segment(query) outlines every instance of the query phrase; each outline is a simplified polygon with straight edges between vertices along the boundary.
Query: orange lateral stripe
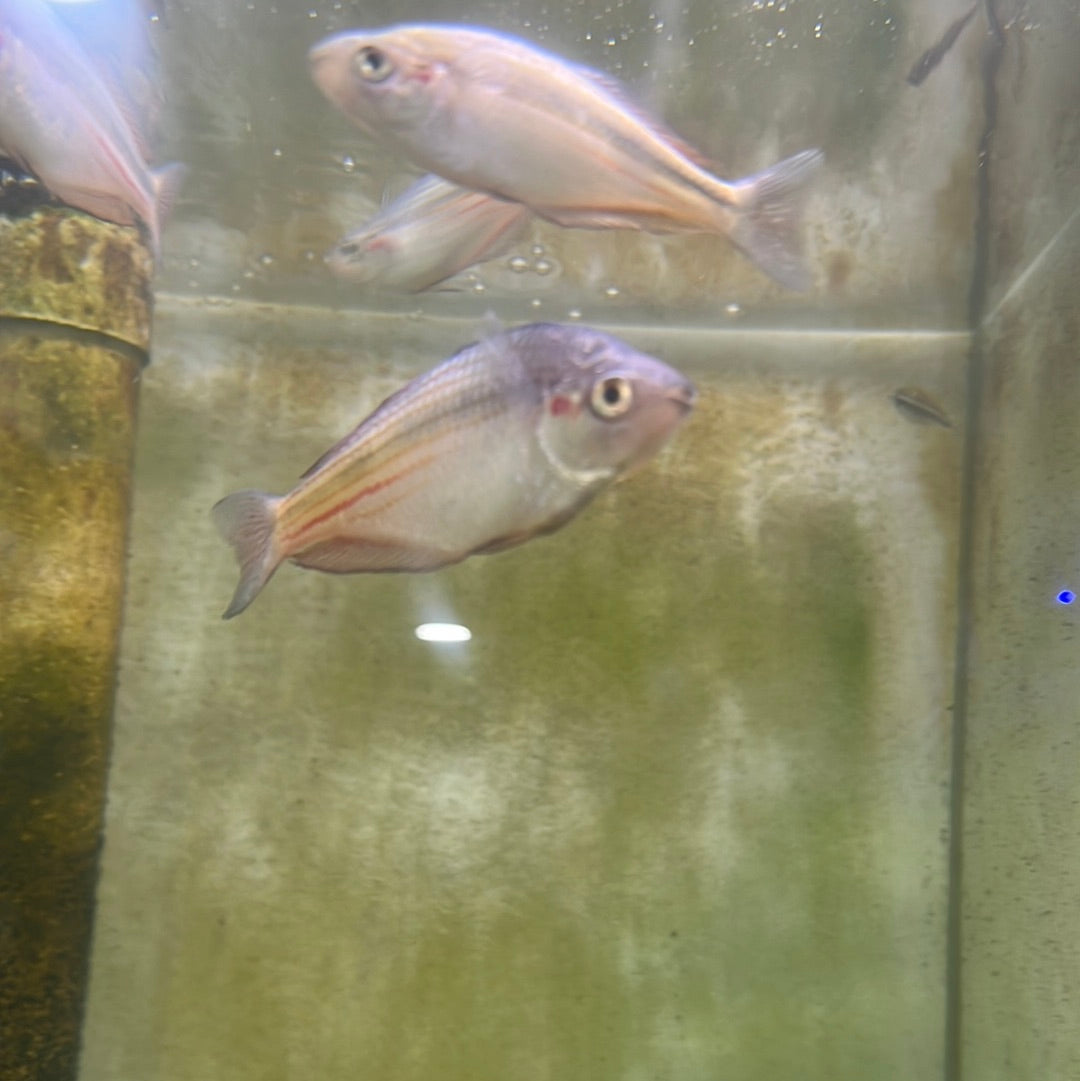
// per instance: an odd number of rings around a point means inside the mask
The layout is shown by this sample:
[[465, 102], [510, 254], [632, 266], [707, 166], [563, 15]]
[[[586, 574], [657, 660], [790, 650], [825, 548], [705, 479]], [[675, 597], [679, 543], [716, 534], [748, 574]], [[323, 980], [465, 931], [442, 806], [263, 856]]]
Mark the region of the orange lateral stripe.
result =
[[429, 464], [434, 459], [433, 455], [422, 459], [413, 465], [371, 485], [365, 487], [332, 506], [327, 510], [300, 525], [296, 530], [286, 535], [284, 539], [287, 545], [302, 537], [305, 533], [352, 506], [364, 498], [382, 490]]

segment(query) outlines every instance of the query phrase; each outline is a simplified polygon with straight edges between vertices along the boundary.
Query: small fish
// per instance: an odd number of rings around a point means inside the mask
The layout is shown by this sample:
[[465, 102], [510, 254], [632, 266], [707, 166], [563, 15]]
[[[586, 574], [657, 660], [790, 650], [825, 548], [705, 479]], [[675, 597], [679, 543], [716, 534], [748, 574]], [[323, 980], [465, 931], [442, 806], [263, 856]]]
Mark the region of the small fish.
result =
[[333, 274], [375, 288], [421, 292], [473, 265], [505, 251], [521, 235], [531, 214], [526, 207], [452, 184], [430, 174], [417, 181], [361, 227], [344, 237], [324, 258]]
[[161, 221], [182, 175], [182, 168], [174, 165], [151, 173], [143, 154], [144, 139], [132, 115], [127, 95], [114, 95], [102, 70], [90, 59], [62, 19], [45, 0], [0, 0], [0, 148], [21, 166], [35, 174], [52, 194], [67, 204], [118, 224], [144, 223], [155, 257], [159, 254]]
[[785, 286], [802, 290], [810, 281], [801, 256], [801, 206], [807, 183], [824, 160], [820, 150], [806, 150], [759, 174], [735, 182], [722, 181], [700, 165], [698, 155], [624, 99], [622, 91], [608, 77], [533, 47], [527, 42], [484, 29], [460, 26], [404, 25], [381, 31], [356, 31], [330, 36], [309, 51], [312, 77], [325, 96], [370, 135], [381, 138], [419, 166], [463, 186], [526, 205], [543, 218], [568, 227], [641, 229], [653, 232], [697, 232], [727, 235], [759, 268]]
[[962, 31], [975, 15], [978, 7], [978, 0], [975, 1], [967, 11], [951, 24], [937, 43], [923, 53], [909, 71], [906, 80], [911, 86], [919, 86], [939, 64], [945, 55], [952, 47]]
[[894, 404], [898, 411], [909, 420], [923, 424], [934, 424], [951, 429], [953, 425], [944, 409], [927, 392], [915, 387], [904, 387], [895, 391], [891, 397]]
[[566, 525], [599, 491], [655, 456], [693, 406], [695, 389], [680, 373], [615, 338], [586, 327], [534, 324], [499, 333], [467, 347], [391, 395], [358, 427], [321, 457], [288, 495], [277, 497], [249, 489], [227, 496], [212, 509], [220, 533], [235, 550], [241, 569], [240, 581], [223, 618], [239, 615], [251, 602], [286, 558], [303, 567], [338, 573], [434, 570], [475, 554], [501, 551]]

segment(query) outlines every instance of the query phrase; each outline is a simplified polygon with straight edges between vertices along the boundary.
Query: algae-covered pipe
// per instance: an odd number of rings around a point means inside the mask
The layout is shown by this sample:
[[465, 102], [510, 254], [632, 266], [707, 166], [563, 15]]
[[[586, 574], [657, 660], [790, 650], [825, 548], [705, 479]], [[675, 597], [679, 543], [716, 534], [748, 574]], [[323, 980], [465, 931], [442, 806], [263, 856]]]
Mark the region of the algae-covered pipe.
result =
[[136, 232], [58, 206], [42, 206], [23, 216], [7, 218], [0, 198], [0, 1075], [5, 1081], [74, 1079], [87, 972], [98, 856], [101, 841], [110, 727], [122, 597], [138, 379], [149, 342], [151, 261]]

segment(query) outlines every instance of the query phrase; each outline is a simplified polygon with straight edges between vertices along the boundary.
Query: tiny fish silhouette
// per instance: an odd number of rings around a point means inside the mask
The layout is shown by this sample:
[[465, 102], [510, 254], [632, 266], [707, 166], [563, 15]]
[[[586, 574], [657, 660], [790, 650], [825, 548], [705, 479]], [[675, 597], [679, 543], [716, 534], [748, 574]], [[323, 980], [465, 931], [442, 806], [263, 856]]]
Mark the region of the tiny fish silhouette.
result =
[[810, 280], [801, 255], [801, 208], [806, 187], [824, 159], [820, 150], [806, 150], [754, 176], [731, 182], [716, 177], [699, 163], [701, 157], [628, 101], [613, 79], [506, 35], [476, 27], [412, 24], [377, 31], [361, 30], [336, 35], [319, 42], [309, 53], [312, 77], [325, 96], [367, 133], [381, 139], [420, 166], [455, 183], [523, 204], [559, 226], [721, 234], [726, 236], [764, 272], [791, 289], [805, 289]]
[[500, 551], [564, 526], [604, 487], [645, 463], [660, 449], [692, 409], [695, 389], [679, 372], [617, 339], [586, 327], [536, 323], [496, 334], [463, 350], [397, 391], [307, 471], [295, 489], [281, 497], [250, 490], [230, 494], [212, 509], [220, 533], [234, 549], [242, 571], [225, 619], [243, 612], [285, 559], [307, 568], [339, 573], [435, 570], [474, 554]]
[[915, 423], [934, 424], [951, 429], [953, 425], [944, 409], [927, 392], [915, 387], [904, 387], [895, 391], [891, 397], [899, 413]]
[[911, 86], [919, 86], [940, 63], [943, 58], [952, 47], [962, 31], [976, 13], [978, 5], [977, 0], [968, 10], [951, 24], [938, 42], [923, 53], [909, 71], [906, 80]]

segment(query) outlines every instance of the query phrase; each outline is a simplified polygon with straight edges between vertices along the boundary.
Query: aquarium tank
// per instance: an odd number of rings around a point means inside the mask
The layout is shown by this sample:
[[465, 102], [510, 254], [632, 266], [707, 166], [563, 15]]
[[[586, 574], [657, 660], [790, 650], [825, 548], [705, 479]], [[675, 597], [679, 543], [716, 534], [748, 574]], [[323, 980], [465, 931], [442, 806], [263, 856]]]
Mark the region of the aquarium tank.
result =
[[1080, 12], [1071, 0], [1, 0], [0, 32], [0, 1077], [14, 1081], [781, 1081], [1067, 1081], [1080, 1076], [1080, 305]]

